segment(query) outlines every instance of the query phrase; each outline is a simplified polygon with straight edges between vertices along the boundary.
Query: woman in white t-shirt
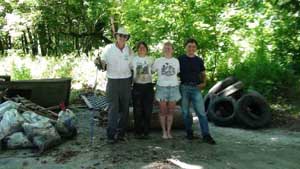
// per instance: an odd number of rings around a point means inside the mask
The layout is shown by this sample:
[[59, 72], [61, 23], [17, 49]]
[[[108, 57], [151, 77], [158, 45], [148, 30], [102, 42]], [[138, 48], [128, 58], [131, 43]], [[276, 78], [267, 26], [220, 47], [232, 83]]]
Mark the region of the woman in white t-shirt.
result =
[[134, 82], [132, 94], [133, 98], [134, 123], [135, 134], [136, 138], [148, 138], [149, 132], [150, 130], [151, 116], [153, 108], [153, 102], [154, 94], [152, 80], [152, 74], [151, 67], [152, 69], [153, 60], [151, 57], [147, 56], [148, 50], [147, 44], [144, 42], [138, 42], [136, 47], [137, 51], [137, 56], [134, 57], [132, 61], [133, 79]]
[[160, 113], [159, 117], [162, 130], [164, 139], [172, 138], [171, 131], [173, 120], [173, 115], [176, 104], [176, 102], [180, 100], [181, 96], [179, 90], [179, 83], [177, 75], [180, 71], [179, 62], [176, 58], [173, 57], [173, 46], [170, 42], [166, 42], [163, 47], [163, 53], [164, 57], [156, 59], [153, 65], [153, 71], [158, 72], [158, 79], [156, 87], [156, 92], [155, 99], [159, 102], [160, 108]]

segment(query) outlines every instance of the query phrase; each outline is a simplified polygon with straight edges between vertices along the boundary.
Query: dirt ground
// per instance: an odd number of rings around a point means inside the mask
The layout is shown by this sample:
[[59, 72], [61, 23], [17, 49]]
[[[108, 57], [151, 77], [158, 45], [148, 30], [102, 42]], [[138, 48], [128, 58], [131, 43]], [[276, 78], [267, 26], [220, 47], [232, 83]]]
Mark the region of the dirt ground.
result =
[[77, 110], [80, 121], [79, 133], [77, 137], [62, 144], [39, 156], [30, 150], [16, 150], [0, 151], [0, 169], [57, 169], [107, 169], [111, 168], [118, 169], [172, 169], [180, 168], [170, 161], [174, 161], [181, 164], [182, 168], [195, 169], [299, 169], [300, 165], [300, 132], [294, 132], [282, 129], [248, 130], [233, 128], [224, 128], [215, 126], [210, 124], [212, 134], [217, 141], [217, 145], [209, 145], [203, 142], [199, 139], [192, 141], [185, 140], [183, 131], [174, 131], [174, 139], [170, 140], [162, 140], [160, 131], [154, 131], [151, 135], [151, 139], [147, 140], [138, 140], [133, 137], [132, 133], [129, 133], [128, 141], [112, 145], [105, 144], [105, 129], [95, 126], [95, 137], [93, 146], [89, 144], [90, 135], [89, 114], [88, 110]]

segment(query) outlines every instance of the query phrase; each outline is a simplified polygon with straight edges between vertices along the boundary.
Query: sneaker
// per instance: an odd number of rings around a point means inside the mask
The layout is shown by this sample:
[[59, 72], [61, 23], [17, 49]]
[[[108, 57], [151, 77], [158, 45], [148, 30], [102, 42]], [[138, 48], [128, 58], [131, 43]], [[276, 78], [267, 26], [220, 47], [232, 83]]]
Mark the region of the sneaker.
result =
[[213, 145], [217, 144], [216, 143], [213, 138], [209, 135], [207, 135], [203, 137], [203, 141], [209, 144]]
[[118, 141], [124, 142], [128, 142], [128, 139], [125, 137], [120, 137], [119, 136]]
[[116, 139], [108, 138], [106, 142], [108, 143], [106, 144], [113, 144], [117, 143], [117, 140]]
[[135, 138], [138, 139], [143, 139], [144, 138], [142, 134], [135, 134]]
[[194, 138], [193, 131], [188, 131], [186, 137], [186, 139], [191, 140], [195, 139]]
[[127, 142], [128, 140], [125, 135], [126, 134], [117, 134], [116, 136], [116, 140], [124, 142]]
[[151, 138], [150, 137], [149, 134], [144, 134], [143, 137], [143, 139], [147, 140]]

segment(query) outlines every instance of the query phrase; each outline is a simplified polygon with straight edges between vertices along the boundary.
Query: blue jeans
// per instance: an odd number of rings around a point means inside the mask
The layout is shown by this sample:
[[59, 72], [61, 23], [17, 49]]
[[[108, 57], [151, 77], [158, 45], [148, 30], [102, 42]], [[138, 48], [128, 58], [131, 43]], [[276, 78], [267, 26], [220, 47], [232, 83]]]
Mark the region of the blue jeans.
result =
[[186, 130], [188, 133], [191, 132], [192, 132], [192, 127], [193, 121], [190, 114], [190, 105], [192, 102], [193, 107], [198, 118], [199, 119], [201, 131], [203, 136], [209, 135], [209, 131], [208, 122], [205, 112], [204, 107], [204, 103], [202, 95], [198, 87], [196, 86], [182, 85], [180, 86], [182, 98], [181, 103], [181, 107]]

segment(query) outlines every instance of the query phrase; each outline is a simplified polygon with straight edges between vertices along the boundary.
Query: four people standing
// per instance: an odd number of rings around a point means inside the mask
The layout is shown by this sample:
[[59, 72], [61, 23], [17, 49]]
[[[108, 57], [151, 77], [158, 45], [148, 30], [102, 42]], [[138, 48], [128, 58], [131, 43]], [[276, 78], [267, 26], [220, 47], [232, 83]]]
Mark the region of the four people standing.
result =
[[[193, 133], [192, 126], [193, 122], [189, 111], [191, 103], [199, 120], [203, 138], [204, 141], [210, 144], [216, 144], [210, 134], [207, 119], [204, 110], [204, 105], [201, 91], [205, 86], [206, 82], [205, 69], [203, 60], [195, 54], [198, 45], [196, 40], [190, 38], [185, 44], [186, 54], [177, 59], [173, 57], [173, 46], [169, 41], [163, 45], [163, 57], [156, 59], [154, 63], [151, 57], [147, 56], [148, 50], [148, 45], [144, 42], [139, 42], [136, 47], [137, 51], [137, 56], [133, 57], [133, 53], [126, 43], [130, 36], [125, 29], [121, 27], [116, 34], [116, 42], [105, 47], [101, 56], [101, 61], [95, 64], [106, 65], [108, 82], [106, 91], [109, 102], [108, 122], [107, 133], [108, 142], [113, 143], [119, 140], [124, 140], [127, 125], [128, 121], [129, 105], [131, 98], [131, 87], [133, 79], [133, 90], [132, 90], [135, 126], [134, 126], [136, 138], [143, 138], [148, 137], [150, 129], [151, 119], [151, 115], [153, 107], [153, 100], [154, 94], [152, 80], [152, 72], [157, 72], [158, 78], [156, 89], [155, 98], [159, 103], [160, 110], [159, 119], [162, 130], [162, 138], [166, 139], [173, 138], [171, 131], [173, 120], [173, 115], [176, 104], [181, 98], [181, 107], [187, 135], [187, 139], [193, 139]], [[181, 81], [180, 90], [179, 87], [178, 73]], [[131, 70], [133, 70], [133, 77], [131, 80]]]

